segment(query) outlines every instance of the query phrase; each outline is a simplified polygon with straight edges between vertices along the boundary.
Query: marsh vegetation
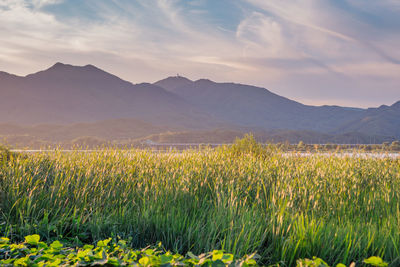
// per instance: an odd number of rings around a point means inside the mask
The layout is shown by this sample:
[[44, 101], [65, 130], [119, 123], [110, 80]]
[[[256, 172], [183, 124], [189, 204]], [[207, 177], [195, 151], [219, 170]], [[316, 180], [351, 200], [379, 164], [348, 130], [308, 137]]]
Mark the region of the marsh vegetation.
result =
[[379, 256], [395, 265], [400, 265], [400, 158], [369, 158], [322, 156], [315, 154], [307, 157], [283, 156], [275, 146], [264, 147], [249, 137], [238, 141], [233, 145], [176, 155], [171, 153], [157, 154], [143, 150], [132, 150], [128, 151], [112, 149], [99, 152], [41, 153], [1, 157], [0, 170], [0, 236], [8, 237], [13, 241], [22, 241], [27, 234], [38, 233], [46, 242], [59, 239], [73, 246], [96, 242], [109, 237], [128, 240], [130, 247], [141, 248], [161, 241], [166, 249], [184, 254], [190, 251], [197, 254], [222, 249], [239, 257], [256, 252], [260, 257], [259, 264], [280, 264], [284, 266], [294, 266], [297, 259], [318, 256], [330, 264], [358, 262], [371, 256]]

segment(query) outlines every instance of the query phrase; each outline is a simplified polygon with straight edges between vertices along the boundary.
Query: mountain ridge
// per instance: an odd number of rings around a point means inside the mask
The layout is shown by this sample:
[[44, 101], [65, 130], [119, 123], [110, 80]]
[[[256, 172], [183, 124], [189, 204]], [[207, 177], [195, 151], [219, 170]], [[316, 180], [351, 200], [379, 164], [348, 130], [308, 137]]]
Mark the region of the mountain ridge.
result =
[[[187, 117], [184, 124], [196, 124], [199, 118], [205, 117], [201, 111], [197, 111], [188, 105], [180, 98], [160, 87], [149, 83], [133, 84], [91, 65], [87, 65], [78, 67], [61, 63], [57, 63], [50, 68], [22, 77], [13, 77], [0, 84], [0, 122], [12, 122], [21, 124], [58, 123], [92, 122], [101, 120], [123, 118], [135, 118], [147, 120], [153, 123], [174, 123], [179, 124], [179, 119]], [[188, 115], [194, 117], [189, 119]]]
[[[256, 127], [261, 126], [268, 129], [286, 129], [311, 130], [329, 132], [343, 124], [358, 118], [359, 114], [363, 109], [334, 106], [315, 106], [305, 105], [296, 101], [278, 95], [265, 88], [235, 83], [218, 83], [205, 79], [201, 79], [190, 83], [186, 82], [184, 86], [171, 86], [170, 80], [165, 89], [170, 91], [180, 96], [193, 105], [208, 110], [212, 110], [223, 119], [232, 123], [237, 123], [251, 127]], [[164, 86], [164, 82], [169, 78], [156, 82], [159, 86]]]
[[[153, 83], [133, 83], [124, 80], [93, 65], [76, 66], [58, 62], [47, 69], [23, 76], [0, 72], [0, 124], [9, 123], [20, 125], [28, 125], [43, 124], [62, 125], [71, 125], [82, 123], [93, 123], [104, 133], [106, 125], [115, 125], [115, 138], [119, 138], [118, 130], [124, 124], [113, 120], [136, 120], [136, 125], [146, 125], [147, 129], [157, 129], [150, 134], [157, 134], [163, 131], [209, 131], [220, 128], [236, 130], [240, 129], [289, 132], [297, 131], [305, 137], [307, 131], [333, 136], [344, 136], [348, 133], [358, 134], [366, 140], [368, 136], [379, 136], [400, 139], [400, 105], [400, 100], [390, 106], [384, 105], [379, 107], [366, 109], [333, 105], [314, 106], [306, 105], [279, 95], [265, 88], [237, 83], [228, 82], [220, 83], [205, 79], [192, 80], [181, 76], [171, 76]], [[77, 128], [70, 127], [75, 132], [79, 132]], [[130, 135], [137, 137], [131, 130]], [[130, 129], [140, 129], [126, 126]]]

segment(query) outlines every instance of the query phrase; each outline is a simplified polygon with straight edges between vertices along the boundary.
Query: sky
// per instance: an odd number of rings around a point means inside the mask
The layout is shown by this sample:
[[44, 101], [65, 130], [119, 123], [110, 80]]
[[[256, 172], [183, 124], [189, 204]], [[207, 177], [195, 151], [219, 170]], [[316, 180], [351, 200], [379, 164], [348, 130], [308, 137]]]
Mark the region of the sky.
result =
[[323, 104], [362, 107], [375, 107], [384, 104], [390, 105], [400, 99], [400, 0], [84, 0], [0, 0], [0, 70], [19, 75], [24, 75], [48, 68], [57, 62], [79, 65], [92, 64], [133, 83], [152, 82], [179, 74], [194, 80], [206, 78], [219, 82], [236, 82], [264, 87], [275, 93], [306, 104], [319, 105]]

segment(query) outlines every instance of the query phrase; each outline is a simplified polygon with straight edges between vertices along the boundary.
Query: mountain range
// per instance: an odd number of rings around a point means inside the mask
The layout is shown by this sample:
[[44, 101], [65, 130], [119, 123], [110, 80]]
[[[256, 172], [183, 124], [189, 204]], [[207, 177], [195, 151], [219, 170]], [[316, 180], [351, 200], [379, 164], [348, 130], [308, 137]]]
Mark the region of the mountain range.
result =
[[234, 83], [218, 83], [205, 79], [194, 81], [179, 76], [166, 78], [155, 83], [147, 83], [133, 84], [123, 80], [92, 65], [78, 66], [57, 63], [48, 69], [22, 77], [0, 71], [0, 135], [8, 140], [21, 138], [55, 142], [64, 142], [81, 137], [88, 136], [110, 141], [121, 140], [129, 140], [166, 133], [182, 136], [182, 133], [201, 133], [213, 140], [212, 133], [225, 131], [230, 140], [235, 133], [254, 132], [263, 133], [264, 139], [274, 136], [273, 140], [291, 133], [287, 140], [294, 141], [314, 136], [308, 142], [320, 142], [332, 140], [336, 142], [362, 142], [373, 143], [400, 139], [400, 100], [392, 105], [366, 109], [334, 106], [317, 106], [305, 105], [276, 94], [264, 88]]

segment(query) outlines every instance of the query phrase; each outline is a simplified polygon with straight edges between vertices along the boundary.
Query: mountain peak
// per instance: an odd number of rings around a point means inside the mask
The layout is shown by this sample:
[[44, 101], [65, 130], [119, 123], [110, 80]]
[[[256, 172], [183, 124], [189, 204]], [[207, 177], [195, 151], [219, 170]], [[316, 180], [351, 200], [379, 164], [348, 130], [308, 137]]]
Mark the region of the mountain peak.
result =
[[73, 69], [75, 66], [69, 64], [65, 64], [60, 62], [58, 62], [56, 63], [50, 67], [44, 70], [40, 71], [39, 72], [27, 75], [26, 77], [31, 77], [37, 75], [35, 74], [50, 73], [58, 73]]
[[46, 70], [52, 70], [65, 69], [67, 67], [72, 67], [72, 65], [66, 64], [59, 62], [56, 63]]
[[47, 69], [48, 70], [62, 70], [75, 68], [78, 69], [86, 69], [101, 70], [95, 66], [91, 64], [90, 64], [83, 66], [77, 66], [69, 64], [67, 64], [60, 62], [58, 62], [54, 64], [54, 65]]
[[68, 65], [61, 62], [57, 62], [51, 67], [60, 67]]
[[42, 79], [47, 79], [51, 80], [58, 79], [70, 79], [74, 80], [78, 79], [80, 80], [84, 79], [88, 80], [99, 79], [105, 79], [112, 78], [115, 80], [123, 81], [121, 79], [114, 75], [96, 67], [96, 66], [90, 64], [83, 66], [79, 66], [57, 62], [49, 68], [26, 76], [27, 78]]
[[198, 80], [195, 82], [206, 83], [215, 83], [209, 79], [208, 79], [203, 78]]
[[185, 77], [177, 75], [178, 76], [170, 76], [155, 83], [167, 81], [174, 82], [193, 82], [193, 81]]
[[194, 82], [193, 81], [185, 77], [177, 75], [178, 76], [171, 76], [162, 80], [156, 82], [153, 84], [163, 88], [168, 91], [173, 91], [178, 88], [190, 85]]
[[89, 65], [86, 65], [82, 67], [83, 69], [92, 70], [99, 70], [104, 72], [104, 71], [97, 67], [91, 64], [87, 64]]

